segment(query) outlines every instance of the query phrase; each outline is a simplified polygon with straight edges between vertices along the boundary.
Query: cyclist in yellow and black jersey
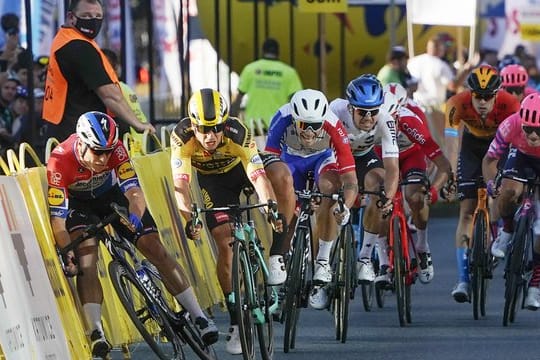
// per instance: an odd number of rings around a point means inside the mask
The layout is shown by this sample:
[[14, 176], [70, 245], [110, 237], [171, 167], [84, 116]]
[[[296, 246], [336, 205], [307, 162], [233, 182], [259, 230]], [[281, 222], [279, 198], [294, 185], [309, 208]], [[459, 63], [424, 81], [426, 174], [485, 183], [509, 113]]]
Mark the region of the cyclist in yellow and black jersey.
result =
[[[183, 119], [176, 125], [171, 136], [171, 165], [178, 208], [186, 222], [186, 235], [193, 239], [199, 238], [201, 226], [193, 227], [192, 223], [190, 186], [192, 170], [194, 167], [206, 209], [239, 203], [239, 197], [243, 188], [252, 184], [261, 203], [276, 199], [272, 186], [266, 175], [263, 164], [249, 130], [237, 118], [228, 118], [228, 105], [220, 93], [211, 89], [201, 89], [193, 94], [188, 104], [189, 117]], [[231, 218], [224, 211], [215, 213], [206, 213], [206, 223], [218, 247], [217, 276], [225, 298], [230, 317], [231, 326], [226, 346], [227, 351], [232, 354], [242, 353], [238, 329], [238, 322], [233, 303], [229, 299], [232, 289], [231, 271], [232, 265], [232, 249], [230, 245], [232, 240]], [[286, 276], [282, 257], [279, 252], [281, 245], [274, 241], [270, 250], [269, 284], [276, 285], [283, 282]], [[283, 231], [283, 222], [277, 219], [274, 223], [273, 239], [280, 239]], [[277, 268], [271, 264], [276, 257], [280, 260]], [[276, 212], [275, 208], [267, 211]]]

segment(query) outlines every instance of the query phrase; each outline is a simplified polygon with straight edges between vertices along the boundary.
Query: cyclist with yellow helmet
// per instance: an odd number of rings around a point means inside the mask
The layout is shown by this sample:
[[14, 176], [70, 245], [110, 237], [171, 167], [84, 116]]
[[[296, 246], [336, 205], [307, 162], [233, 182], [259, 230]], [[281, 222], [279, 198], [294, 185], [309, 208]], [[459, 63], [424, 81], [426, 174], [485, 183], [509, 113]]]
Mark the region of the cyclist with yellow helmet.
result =
[[[446, 154], [450, 161], [458, 182], [458, 198], [460, 202], [459, 218], [456, 234], [456, 254], [459, 279], [451, 294], [457, 302], [469, 302], [469, 276], [467, 256], [468, 243], [471, 236], [472, 222], [472, 216], [477, 204], [477, 195], [476, 180], [482, 173], [482, 160], [495, 134], [500, 123], [510, 115], [519, 110], [519, 103], [517, 99], [500, 88], [501, 84], [501, 78], [496, 69], [488, 65], [481, 65], [473, 70], [467, 79], [468, 89], [453, 96], [447, 101], [445, 136]], [[463, 131], [460, 139], [459, 125], [463, 125]]]
[[[197, 177], [206, 208], [225, 206], [240, 202], [239, 197], [243, 188], [252, 183], [261, 203], [276, 199], [270, 182], [267, 177], [255, 143], [248, 128], [236, 118], [229, 117], [229, 106], [223, 96], [216, 90], [205, 88], [194, 92], [188, 103], [188, 117], [181, 120], [175, 127], [171, 135], [171, 165], [177, 203], [180, 213], [186, 221], [185, 234], [192, 239], [199, 239], [201, 226], [193, 227], [192, 222], [190, 186], [193, 167]], [[229, 296], [232, 292], [232, 244], [231, 218], [225, 213], [206, 214], [206, 223], [216, 243], [218, 251], [217, 268], [218, 280], [225, 297], [231, 325], [225, 349], [232, 354], [242, 354], [237, 319], [233, 303], [229, 302]], [[282, 223], [279, 219], [275, 225], [275, 232], [282, 232]], [[271, 256], [282, 247], [273, 245], [269, 252]], [[273, 274], [270, 266], [269, 284]], [[276, 209], [267, 209], [273, 213]], [[280, 271], [285, 272], [284, 266]], [[279, 278], [286, 278], [280, 274]]]

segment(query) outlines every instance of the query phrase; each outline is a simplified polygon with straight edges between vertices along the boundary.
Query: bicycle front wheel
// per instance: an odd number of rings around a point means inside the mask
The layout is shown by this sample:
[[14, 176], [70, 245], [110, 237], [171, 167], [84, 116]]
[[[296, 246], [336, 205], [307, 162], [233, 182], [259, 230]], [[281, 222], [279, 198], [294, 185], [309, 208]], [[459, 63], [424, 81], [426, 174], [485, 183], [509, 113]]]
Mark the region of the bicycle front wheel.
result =
[[159, 358], [164, 360], [171, 359], [185, 359], [181, 341], [175, 332], [170, 322], [168, 317], [158, 304], [155, 303], [146, 293], [143, 287], [134, 273], [130, 271], [119, 262], [114, 260], [109, 263], [108, 269], [111, 281], [120, 301], [125, 309], [129, 317], [145, 341]]
[[336, 260], [338, 261], [336, 268], [336, 282], [335, 291], [337, 292], [335, 296], [334, 313], [336, 329], [336, 339], [345, 344], [347, 337], [349, 313], [349, 303], [352, 295], [353, 287], [353, 280], [355, 283], [355, 262], [352, 227], [349, 223], [342, 228], [339, 240], [339, 255]]
[[272, 300], [272, 287], [267, 285], [267, 272], [263, 271], [264, 259], [260, 258], [257, 258], [258, 265], [255, 266], [258, 270], [254, 272], [255, 289], [254, 300], [258, 307], [259, 316], [258, 317], [259, 321], [256, 321], [256, 326], [257, 334], [262, 360], [271, 360], [273, 357], [274, 346], [273, 339], [273, 318], [270, 309], [272, 301], [277, 301], [277, 299]]
[[288, 353], [290, 349], [294, 349], [295, 345], [296, 331], [297, 323], [299, 316], [306, 279], [306, 269], [307, 265], [304, 263], [305, 255], [305, 238], [307, 235], [306, 231], [302, 229], [298, 229], [293, 244], [294, 244], [293, 253], [289, 261], [287, 271], [287, 279], [285, 285], [286, 293], [283, 308], [283, 316], [285, 317], [284, 340], [284, 352]]
[[485, 300], [487, 283], [486, 272], [486, 251], [488, 232], [488, 225], [485, 213], [479, 211], [473, 219], [473, 231], [472, 238], [471, 255], [469, 258], [469, 269], [471, 280], [471, 284], [473, 308], [473, 316], [475, 320], [478, 320], [480, 316], [485, 316]]
[[508, 324], [514, 322], [516, 314], [516, 308], [521, 296], [524, 291], [525, 284], [524, 275], [528, 255], [526, 251], [528, 245], [532, 240], [528, 222], [526, 217], [522, 217], [518, 221], [517, 227], [511, 241], [511, 250], [508, 256], [507, 263], [505, 269], [505, 302], [503, 314], [503, 326], [508, 326]]
[[405, 259], [403, 257], [403, 231], [399, 217], [394, 217], [392, 223], [392, 231], [390, 235], [393, 237], [392, 245], [394, 273], [394, 286], [396, 297], [399, 322], [402, 327], [406, 325], [407, 306], [406, 273]]
[[238, 320], [240, 343], [241, 341], [243, 359], [246, 360], [254, 359], [255, 355], [255, 348], [254, 343], [255, 329], [254, 320], [252, 315], [253, 303], [253, 295], [254, 283], [247, 251], [244, 245], [241, 241], [235, 241], [233, 245], [233, 256], [232, 277], [234, 296], [234, 304]]

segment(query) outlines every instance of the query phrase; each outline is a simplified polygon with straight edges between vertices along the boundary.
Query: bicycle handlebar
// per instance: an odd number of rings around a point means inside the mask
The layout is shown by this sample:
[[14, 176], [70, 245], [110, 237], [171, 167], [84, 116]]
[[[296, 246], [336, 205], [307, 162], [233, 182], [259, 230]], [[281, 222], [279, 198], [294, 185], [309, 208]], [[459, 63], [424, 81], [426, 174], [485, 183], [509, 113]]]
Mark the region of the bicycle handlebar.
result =
[[97, 235], [108, 225], [117, 220], [120, 220], [122, 224], [126, 226], [135, 233], [133, 226], [130, 222], [128, 217], [127, 217], [125, 208], [121, 207], [115, 203], [111, 203], [110, 206], [113, 212], [104, 218], [96, 224], [92, 224], [87, 226], [83, 231], [83, 233], [76, 238], [69, 244], [59, 250], [60, 255], [65, 255], [79, 245], [80, 243]]

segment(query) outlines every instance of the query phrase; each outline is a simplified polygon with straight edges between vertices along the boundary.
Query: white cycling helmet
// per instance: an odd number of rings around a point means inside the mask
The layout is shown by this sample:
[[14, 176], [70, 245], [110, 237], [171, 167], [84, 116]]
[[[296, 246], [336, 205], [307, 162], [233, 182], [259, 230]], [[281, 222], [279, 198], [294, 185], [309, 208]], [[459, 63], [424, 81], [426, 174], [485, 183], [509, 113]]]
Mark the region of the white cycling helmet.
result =
[[407, 91], [401, 84], [393, 82], [392, 82], [385, 85], [384, 84], [383, 90], [386, 94], [386, 92], [390, 92], [395, 95], [398, 99], [398, 102], [399, 106], [405, 106], [407, 103], [407, 97], [408, 99]]
[[400, 107], [399, 100], [399, 98], [391, 92], [385, 92], [384, 95], [384, 100], [382, 106], [381, 104], [381, 108], [390, 114], [390, 115], [395, 116], [397, 113]]
[[301, 90], [294, 94], [290, 102], [293, 119], [307, 123], [321, 123], [325, 121], [328, 111], [329, 105], [326, 97], [321, 91], [311, 89]]

